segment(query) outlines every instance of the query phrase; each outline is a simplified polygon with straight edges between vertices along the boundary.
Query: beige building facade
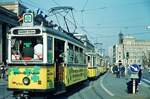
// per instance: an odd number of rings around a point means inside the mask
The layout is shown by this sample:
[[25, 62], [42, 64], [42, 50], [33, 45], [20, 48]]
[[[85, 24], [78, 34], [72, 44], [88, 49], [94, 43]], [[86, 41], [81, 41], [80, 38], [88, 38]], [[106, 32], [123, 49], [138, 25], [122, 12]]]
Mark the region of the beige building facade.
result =
[[112, 62], [118, 63], [119, 60], [121, 60], [124, 65], [136, 64], [140, 64], [146, 66], [150, 65], [149, 64], [150, 54], [150, 40], [141, 40], [134, 38], [136, 37], [128, 36], [124, 36], [123, 38], [123, 42], [119, 44], [117, 44], [115, 45], [115, 49], [113, 49], [113, 54], [114, 52], [113, 58], [116, 59]]
[[18, 16], [23, 13], [23, 10], [25, 12], [27, 8], [25, 6], [18, 2], [18, 0], [7, 0], [3, 1], [0, 1], [0, 6], [5, 8], [11, 11], [12, 12], [16, 13], [17, 15]]

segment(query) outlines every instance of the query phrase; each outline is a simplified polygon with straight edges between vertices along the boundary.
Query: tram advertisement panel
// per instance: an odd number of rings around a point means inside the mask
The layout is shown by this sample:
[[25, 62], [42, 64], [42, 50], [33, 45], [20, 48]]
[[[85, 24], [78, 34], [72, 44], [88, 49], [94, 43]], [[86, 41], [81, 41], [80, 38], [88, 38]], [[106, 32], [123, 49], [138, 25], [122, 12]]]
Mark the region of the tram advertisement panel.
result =
[[54, 66], [47, 67], [45, 66], [27, 66], [29, 67], [21, 66], [11, 66], [9, 69], [8, 76], [9, 74], [8, 78], [9, 76], [8, 80], [9, 79], [8, 87], [11, 88], [28, 89], [43, 89], [54, 88]]

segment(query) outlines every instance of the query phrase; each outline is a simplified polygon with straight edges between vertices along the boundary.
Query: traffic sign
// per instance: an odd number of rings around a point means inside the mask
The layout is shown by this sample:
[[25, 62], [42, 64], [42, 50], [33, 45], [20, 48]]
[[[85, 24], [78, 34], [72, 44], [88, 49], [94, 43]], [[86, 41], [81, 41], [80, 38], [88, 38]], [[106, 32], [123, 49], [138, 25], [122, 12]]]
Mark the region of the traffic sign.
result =
[[139, 65], [135, 64], [131, 64], [133, 65], [130, 65], [129, 70], [130, 68], [131, 72], [135, 73], [139, 71], [140, 69]]
[[27, 27], [33, 26], [34, 22], [34, 18], [33, 13], [24, 13], [23, 18], [23, 26], [29, 26]]
[[33, 19], [32, 20], [33, 15], [29, 13], [28, 13], [24, 15], [24, 22], [27, 23], [31, 23]]

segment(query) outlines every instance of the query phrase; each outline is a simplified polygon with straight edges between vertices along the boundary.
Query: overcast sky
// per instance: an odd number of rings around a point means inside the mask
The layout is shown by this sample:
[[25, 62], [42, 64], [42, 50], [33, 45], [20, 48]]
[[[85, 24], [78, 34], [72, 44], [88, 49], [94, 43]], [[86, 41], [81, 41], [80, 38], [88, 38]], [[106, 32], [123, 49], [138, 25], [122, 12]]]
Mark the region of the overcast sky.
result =
[[139, 39], [146, 39], [146, 40], [150, 39], [150, 28], [149, 31], [146, 27], [150, 25], [150, 0], [21, 0], [23, 4], [32, 9], [36, 9], [39, 8], [45, 12], [47, 14], [47, 10], [53, 7], [60, 6], [70, 6], [74, 8], [74, 13], [75, 19], [77, 23], [78, 29], [75, 31], [80, 33], [87, 34], [89, 39], [94, 43], [96, 42], [101, 43], [103, 43], [102, 47], [106, 49], [116, 43], [117, 43], [118, 39], [118, 34], [120, 31], [125, 35], [131, 35]]

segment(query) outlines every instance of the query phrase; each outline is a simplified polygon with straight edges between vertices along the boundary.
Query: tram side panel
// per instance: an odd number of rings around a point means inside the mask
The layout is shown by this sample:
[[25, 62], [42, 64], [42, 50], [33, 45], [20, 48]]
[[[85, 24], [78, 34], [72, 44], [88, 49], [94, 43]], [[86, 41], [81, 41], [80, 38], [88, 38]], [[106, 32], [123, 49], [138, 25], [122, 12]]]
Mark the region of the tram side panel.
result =
[[69, 65], [71, 66], [65, 66], [64, 72], [65, 74], [64, 75], [65, 85], [68, 86], [69, 86], [82, 81], [87, 80], [87, 66], [83, 66], [75, 65], [77, 66], [73, 65]]
[[97, 68], [95, 67], [88, 67], [88, 78], [95, 78], [97, 75]]
[[41, 90], [52, 89], [54, 88], [54, 66], [48, 66], [50, 67], [42, 66], [12, 66], [9, 68], [8, 79], [8, 88], [11, 89], [15, 89], [30, 90], [30, 89], [33, 90], [37, 89]]

